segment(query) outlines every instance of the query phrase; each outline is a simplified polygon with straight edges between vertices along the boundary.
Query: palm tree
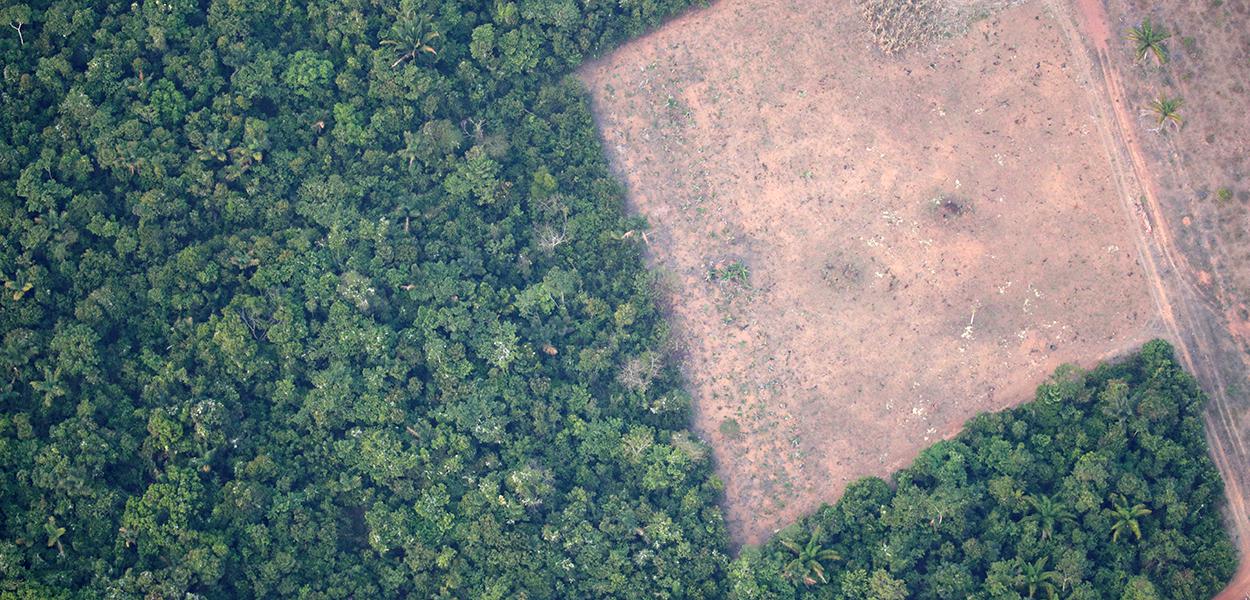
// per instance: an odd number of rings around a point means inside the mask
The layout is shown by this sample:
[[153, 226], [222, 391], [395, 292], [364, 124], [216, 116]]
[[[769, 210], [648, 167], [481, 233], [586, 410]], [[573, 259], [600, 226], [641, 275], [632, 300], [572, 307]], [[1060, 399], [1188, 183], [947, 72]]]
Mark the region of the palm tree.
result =
[[1055, 571], [1045, 569], [1048, 557], [1043, 557], [1032, 563], [1022, 562], [1020, 566], [1020, 574], [1023, 580], [1020, 586], [1027, 591], [1027, 598], [1034, 598], [1039, 590], [1044, 591], [1047, 597], [1052, 599], [1056, 597], [1056, 584], [1060, 582], [1060, 575]]
[[1071, 523], [1075, 521], [1073, 513], [1065, 508], [1061, 503], [1048, 496], [1026, 496], [1025, 501], [1032, 507], [1032, 512], [1023, 518], [1020, 522], [1033, 522], [1037, 523], [1041, 533], [1041, 539], [1048, 539], [1054, 532], [1057, 525], [1064, 523]]
[[1127, 502], [1122, 496], [1108, 512], [1115, 520], [1111, 529], [1113, 542], [1117, 542], [1120, 534], [1127, 530], [1132, 532], [1137, 540], [1141, 540], [1141, 531], [1138, 519], [1149, 515], [1153, 512], [1143, 504], [1139, 503], [1131, 507], [1127, 506]]
[[405, 131], [403, 135], [405, 147], [398, 152], [401, 159], [406, 159], [407, 165], [410, 169], [416, 160], [425, 154], [420, 137], [412, 132]]
[[431, 45], [442, 35], [433, 30], [427, 16], [417, 15], [415, 7], [409, 6], [391, 28], [387, 38], [383, 40], [381, 44], [396, 47], [397, 58], [391, 66], [393, 68], [408, 60], [413, 60], [422, 53], [437, 55], [437, 50]]
[[1135, 44], [1135, 51], [1138, 61], [1142, 60], [1149, 54], [1153, 55], [1159, 65], [1169, 62], [1169, 54], [1165, 41], [1171, 37], [1170, 33], [1152, 23], [1150, 19], [1146, 18], [1141, 25], [1131, 28], [1127, 38]]
[[1170, 124], [1178, 130], [1183, 124], [1183, 117], [1178, 113], [1183, 104], [1182, 98], [1169, 98], [1162, 95], [1152, 101], [1147, 112], [1157, 118], [1158, 129], [1162, 129], [1166, 124]]
[[58, 526], [55, 516], [49, 516], [45, 526], [45, 530], [48, 536], [47, 543], [48, 548], [56, 547], [60, 556], [64, 556], [64, 548], [61, 539], [66, 532], [66, 528]]
[[781, 544], [796, 555], [786, 566], [783, 572], [789, 577], [800, 580], [806, 585], [811, 585], [828, 582], [822, 562], [840, 560], [841, 556], [835, 550], [823, 548], [819, 545], [820, 527], [817, 527], [811, 534], [807, 543], [803, 546], [793, 540], [787, 539], [782, 539]]

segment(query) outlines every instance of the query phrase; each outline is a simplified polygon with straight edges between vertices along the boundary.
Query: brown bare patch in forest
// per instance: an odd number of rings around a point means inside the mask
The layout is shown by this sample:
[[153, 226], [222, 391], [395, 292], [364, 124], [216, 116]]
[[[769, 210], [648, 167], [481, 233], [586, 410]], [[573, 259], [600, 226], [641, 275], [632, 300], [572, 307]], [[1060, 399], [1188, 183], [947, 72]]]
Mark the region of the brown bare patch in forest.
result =
[[1046, 4], [1034, 1], [969, 24], [965, 35], [943, 38], [893, 57], [882, 54], [854, 4], [795, 0], [723, 0], [708, 9], [693, 11], [582, 70], [611, 161], [627, 188], [631, 209], [649, 219], [649, 260], [671, 280], [668, 303], [695, 407], [695, 428], [712, 443], [719, 473], [726, 484], [726, 510], [734, 540], [753, 544], [823, 502], [834, 502], [848, 482], [866, 475], [886, 476], [975, 415], [1031, 399], [1034, 387], [1062, 362], [1091, 363], [1134, 347], [1160, 331], [1132, 229], [1150, 227], [1132, 203], [1123, 203], [1090, 98], [1088, 64], [1074, 62], [1069, 39]]

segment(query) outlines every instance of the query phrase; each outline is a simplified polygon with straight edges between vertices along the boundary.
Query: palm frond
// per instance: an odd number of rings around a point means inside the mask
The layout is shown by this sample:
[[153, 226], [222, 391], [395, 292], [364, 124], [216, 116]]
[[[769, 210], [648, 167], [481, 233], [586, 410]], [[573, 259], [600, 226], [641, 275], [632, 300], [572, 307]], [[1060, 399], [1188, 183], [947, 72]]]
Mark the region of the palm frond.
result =
[[810, 571], [814, 573], [819, 581], [823, 583], [827, 583], [827, 579], [825, 574], [825, 570], [822, 564], [818, 560], [813, 560], [809, 566]]
[[1140, 25], [1133, 27], [1129, 30], [1128, 37], [1135, 45], [1136, 60], [1141, 61], [1148, 55], [1153, 55], [1158, 64], [1162, 65], [1169, 61], [1169, 52], [1165, 41], [1171, 37], [1170, 33], [1152, 23], [1150, 19], [1146, 17]]
[[[1160, 128], [1168, 124], [1172, 124], [1174, 128], [1179, 129], [1183, 124], [1184, 120], [1179, 111], [1183, 105], [1183, 100], [1180, 98], [1169, 98], [1165, 96], [1160, 96], [1152, 101], [1149, 107], [1149, 111], [1157, 120], [1157, 124]], [[1139, 507], [1146, 511], [1142, 516], [1149, 514], [1149, 510], [1140, 504], [1133, 508], [1134, 512]]]

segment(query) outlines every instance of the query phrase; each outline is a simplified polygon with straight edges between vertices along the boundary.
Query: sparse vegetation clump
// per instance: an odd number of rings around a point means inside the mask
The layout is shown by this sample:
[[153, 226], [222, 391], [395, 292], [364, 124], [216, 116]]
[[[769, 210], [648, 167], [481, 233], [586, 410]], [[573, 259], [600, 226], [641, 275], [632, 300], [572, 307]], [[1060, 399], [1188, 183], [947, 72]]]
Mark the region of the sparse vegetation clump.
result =
[[924, 45], [939, 37], [953, 35], [966, 28], [966, 24], [984, 18], [1021, 0], [855, 0], [876, 43], [884, 53], [891, 55]]
[[929, 41], [941, 34], [941, 5], [935, 0], [858, 0], [864, 18], [878, 46], [887, 54], [894, 54]]
[[858, 261], [840, 256], [836, 256], [825, 262], [820, 269], [821, 280], [831, 288], [835, 290], [845, 290], [852, 289], [864, 281], [864, 268]]
[[750, 269], [743, 260], [735, 260], [727, 264], [719, 264], [710, 268], [707, 275], [707, 279], [714, 282], [727, 283], [742, 287], [749, 287], [750, 277]]

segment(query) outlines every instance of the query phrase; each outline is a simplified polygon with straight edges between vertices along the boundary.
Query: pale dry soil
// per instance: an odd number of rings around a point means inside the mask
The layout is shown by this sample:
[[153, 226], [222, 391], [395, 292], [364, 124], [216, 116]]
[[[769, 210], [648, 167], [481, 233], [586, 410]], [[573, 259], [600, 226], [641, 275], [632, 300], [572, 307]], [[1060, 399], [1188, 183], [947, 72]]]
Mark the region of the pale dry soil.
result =
[[[685, 15], [582, 70], [610, 160], [628, 191], [629, 208], [648, 219], [648, 260], [667, 282], [665, 294], [695, 410], [695, 428], [713, 447], [732, 536], [737, 543], [755, 543], [824, 502], [834, 502], [848, 483], [862, 476], [887, 476], [976, 414], [1026, 401], [1054, 368], [1064, 362], [1092, 363], [1128, 350], [1164, 331], [1137, 247], [1148, 216], [1135, 201], [1125, 202], [1109, 156], [1105, 117], [1094, 109], [1089, 60], [1077, 60], [1068, 31], [1047, 3], [1032, 1], [970, 24], [968, 32], [894, 58], [883, 56], [872, 44], [852, 3], [809, 0], [724, 0]], [[746, 283], [714, 277], [739, 263], [750, 270]]]

